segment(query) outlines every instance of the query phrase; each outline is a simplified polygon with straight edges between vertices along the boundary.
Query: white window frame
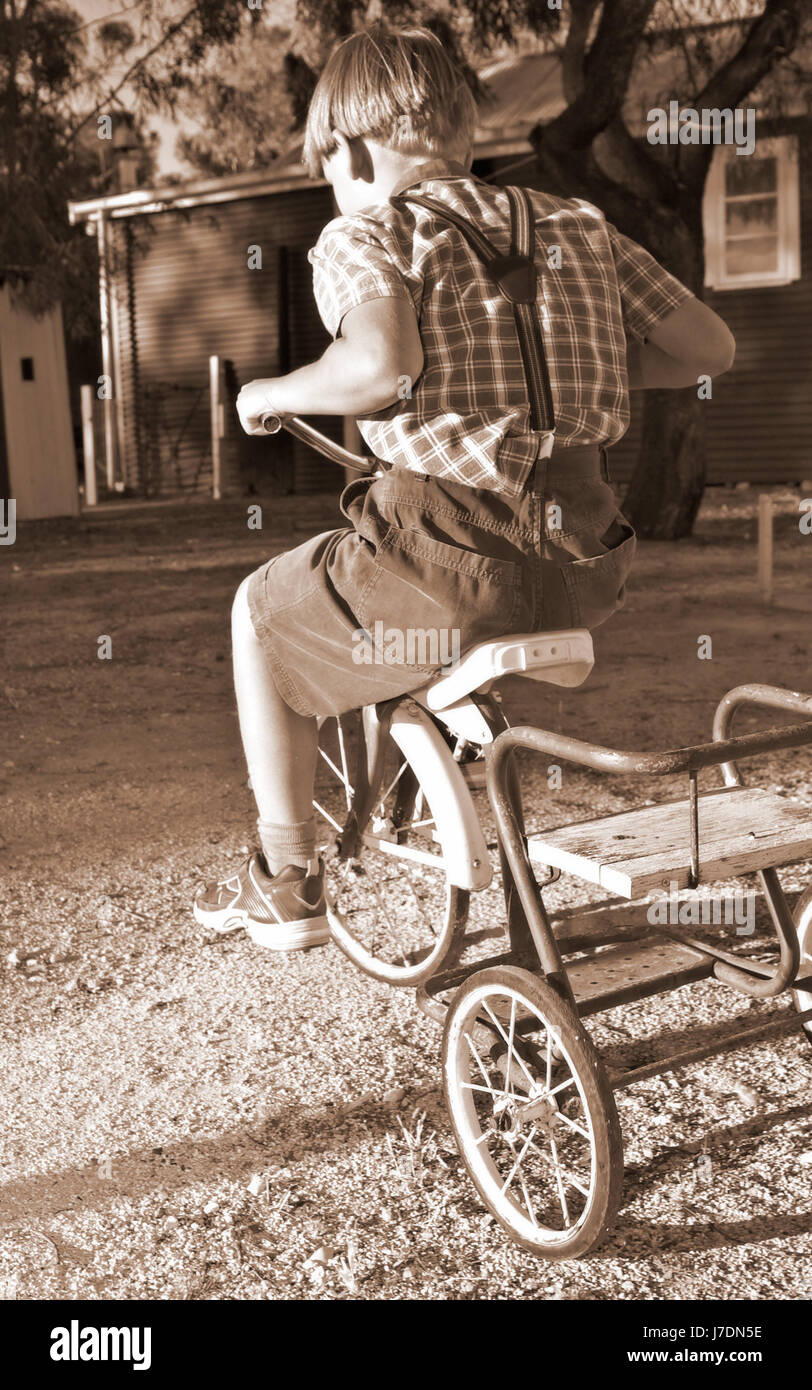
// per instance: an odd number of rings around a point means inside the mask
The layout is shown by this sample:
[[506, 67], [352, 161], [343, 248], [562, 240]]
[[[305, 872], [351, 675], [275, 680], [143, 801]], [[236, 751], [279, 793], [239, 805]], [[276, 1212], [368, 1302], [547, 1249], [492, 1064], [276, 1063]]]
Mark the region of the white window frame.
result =
[[801, 279], [798, 139], [793, 134], [758, 138], [755, 153], [777, 156], [777, 230], [778, 252], [776, 270], [769, 272], [759, 271], [734, 274], [727, 273], [725, 257], [726, 205], [728, 199], [725, 189], [725, 164], [730, 159], [750, 157], [736, 154], [736, 147], [720, 146], [715, 150], [706, 181], [703, 200], [703, 223], [705, 247], [705, 285], [714, 290], [730, 290], [785, 285]]

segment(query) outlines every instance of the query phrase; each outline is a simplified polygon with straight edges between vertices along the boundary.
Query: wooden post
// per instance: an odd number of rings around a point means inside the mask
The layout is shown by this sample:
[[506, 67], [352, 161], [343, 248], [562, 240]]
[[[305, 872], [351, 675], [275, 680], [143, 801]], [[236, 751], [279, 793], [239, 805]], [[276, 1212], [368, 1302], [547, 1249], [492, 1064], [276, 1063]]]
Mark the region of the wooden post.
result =
[[771, 604], [773, 595], [773, 503], [769, 494], [763, 493], [759, 495], [758, 512], [758, 579], [761, 598], [764, 603]]
[[121, 492], [126, 488], [123, 398], [123, 385], [121, 373], [121, 350], [119, 308], [116, 287], [112, 274], [108, 278], [108, 289], [110, 308], [110, 335], [111, 363], [113, 378], [116, 455], [118, 462], [115, 490]]
[[[108, 231], [105, 215], [101, 211], [96, 219], [99, 262], [99, 299], [102, 359], [102, 371], [107, 383], [114, 389], [114, 375], [110, 313], [110, 289]], [[116, 458], [115, 401], [106, 389], [103, 401], [104, 418], [105, 462], [107, 487], [111, 491], [115, 490], [116, 476]]]
[[97, 506], [97, 492], [94, 424], [94, 393], [91, 385], [82, 385], [80, 389], [85, 491], [85, 506]]
[[221, 375], [220, 358], [213, 354], [209, 359], [211, 439], [212, 459], [212, 495], [214, 500], [222, 500], [222, 466], [221, 441], [224, 431], [224, 414], [221, 399]]

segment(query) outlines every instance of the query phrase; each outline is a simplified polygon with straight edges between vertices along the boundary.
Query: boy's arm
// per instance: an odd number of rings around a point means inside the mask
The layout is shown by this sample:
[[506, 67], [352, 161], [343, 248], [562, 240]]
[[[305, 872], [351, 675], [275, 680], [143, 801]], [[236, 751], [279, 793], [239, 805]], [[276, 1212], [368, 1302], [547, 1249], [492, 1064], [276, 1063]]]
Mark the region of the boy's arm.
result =
[[627, 364], [630, 389], [673, 388], [696, 385], [699, 376], [717, 377], [732, 367], [735, 354], [735, 339], [721, 318], [698, 299], [691, 297], [652, 327], [644, 343], [630, 338], [627, 348]]
[[343, 414], [361, 417], [374, 414], [408, 395], [423, 369], [423, 354], [414, 295], [420, 295], [419, 276], [407, 283], [396, 262], [397, 252], [384, 225], [360, 215], [356, 218], [338, 217], [328, 224], [307, 256], [313, 267], [314, 296], [323, 324], [334, 340], [318, 360], [279, 378], [248, 384], [237, 399], [242, 426], [250, 433], [261, 433], [257, 418], [269, 409], [282, 414]]
[[719, 376], [733, 364], [735, 340], [723, 320], [662, 266], [647, 250], [606, 223], [621, 297], [627, 341], [627, 366], [630, 389], [675, 388], [696, 385], [699, 376]]
[[283, 414], [315, 414], [363, 416], [373, 414], [409, 394], [423, 367], [423, 352], [416, 314], [411, 300], [403, 297], [379, 297], [356, 305], [345, 314], [340, 325], [341, 335], [330, 344], [320, 358], [282, 377], [252, 381], [240, 391], [237, 406], [243, 426], [251, 435], [263, 433], [258, 417], [270, 410]]

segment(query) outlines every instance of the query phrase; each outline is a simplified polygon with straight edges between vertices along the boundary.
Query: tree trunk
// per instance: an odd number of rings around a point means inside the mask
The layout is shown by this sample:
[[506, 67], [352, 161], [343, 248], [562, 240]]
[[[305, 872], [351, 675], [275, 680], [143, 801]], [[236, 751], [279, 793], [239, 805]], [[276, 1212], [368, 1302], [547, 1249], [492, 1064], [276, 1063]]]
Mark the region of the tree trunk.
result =
[[[705, 430], [705, 400], [700, 398], [698, 386], [675, 390], [649, 390], [632, 394], [633, 409], [642, 409], [642, 439], [636, 464], [623, 504], [623, 511], [642, 538], [676, 539], [690, 534], [701, 502], [706, 479]], [[701, 299], [704, 274], [704, 256], [702, 240], [701, 198], [690, 200], [685, 196], [681, 210], [683, 218], [674, 220], [667, 268]]]
[[623, 512], [641, 537], [652, 539], [676, 539], [690, 534], [702, 498], [705, 480], [705, 431], [704, 402], [698, 398], [696, 388], [647, 391], [644, 397], [641, 446], [634, 472], [622, 505]]

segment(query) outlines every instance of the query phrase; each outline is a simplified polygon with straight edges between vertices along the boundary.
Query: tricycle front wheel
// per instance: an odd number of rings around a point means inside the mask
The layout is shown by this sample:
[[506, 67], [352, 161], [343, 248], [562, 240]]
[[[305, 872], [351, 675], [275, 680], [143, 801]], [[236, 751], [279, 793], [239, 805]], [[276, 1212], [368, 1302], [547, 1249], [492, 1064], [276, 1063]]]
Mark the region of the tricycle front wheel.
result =
[[376, 801], [351, 858], [335, 853], [343, 828], [357, 807], [353, 776], [365, 736], [361, 711], [322, 720], [319, 732], [319, 771], [313, 805], [317, 822], [317, 847], [325, 859], [328, 922], [333, 940], [355, 965], [375, 980], [395, 986], [416, 986], [439, 970], [464, 927], [468, 916], [469, 892], [450, 881], [447, 848], [431, 804], [432, 792], [389, 733], [382, 738], [376, 775]]
[[623, 1170], [621, 1131], [613, 1094], [598, 1054], [573, 1010], [544, 980], [523, 969], [509, 966], [483, 969], [471, 975], [459, 989], [448, 1010], [443, 1037], [443, 1069], [446, 1100], [460, 1155], [483, 1202], [512, 1238], [534, 1254], [556, 1261], [588, 1254], [608, 1233], [620, 1204]]

